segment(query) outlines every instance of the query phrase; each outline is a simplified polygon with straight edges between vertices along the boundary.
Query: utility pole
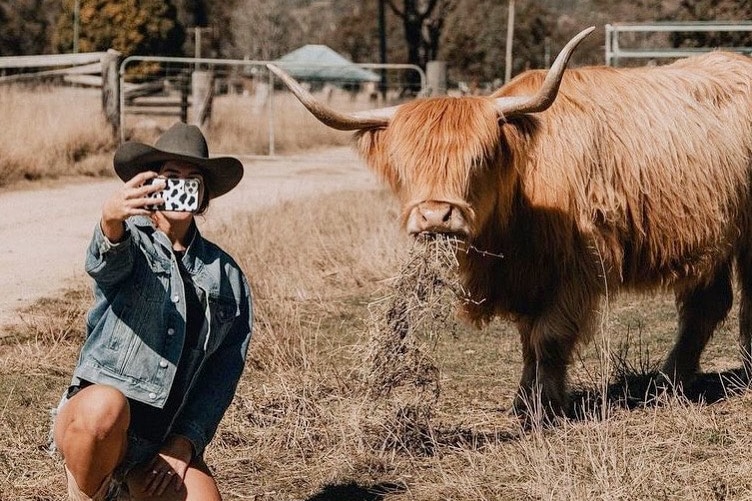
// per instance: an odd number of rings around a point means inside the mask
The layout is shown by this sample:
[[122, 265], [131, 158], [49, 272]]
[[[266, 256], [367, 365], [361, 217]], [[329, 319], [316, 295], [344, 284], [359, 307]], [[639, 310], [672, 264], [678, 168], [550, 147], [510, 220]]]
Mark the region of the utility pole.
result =
[[[380, 58], [380, 62], [382, 65], [386, 64], [386, 37], [385, 0], [379, 0], [378, 5], [378, 22], [379, 38]], [[383, 103], [386, 101], [386, 93], [387, 89], [386, 78], [386, 69], [382, 67], [380, 71], [380, 77], [379, 90], [381, 94]]]
[[512, 67], [512, 47], [514, 32], [515, 2], [515, 0], [509, 0], [508, 24], [507, 28], [506, 51], [505, 74], [505, 84], [511, 79]]
[[80, 12], [80, 0], [75, 0], [74, 4], [73, 23], [73, 53], [79, 53], [79, 34]]

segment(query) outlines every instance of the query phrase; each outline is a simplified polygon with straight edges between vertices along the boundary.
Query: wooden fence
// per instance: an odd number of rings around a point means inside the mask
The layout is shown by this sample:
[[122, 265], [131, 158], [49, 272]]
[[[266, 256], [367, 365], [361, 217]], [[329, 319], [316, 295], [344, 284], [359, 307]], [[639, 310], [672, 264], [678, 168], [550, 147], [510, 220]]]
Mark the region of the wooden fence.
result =
[[60, 79], [70, 84], [102, 88], [102, 107], [108, 122], [113, 130], [113, 134], [119, 135], [120, 122], [119, 117], [120, 110], [119, 103], [119, 68], [120, 54], [116, 51], [111, 50], [106, 52], [97, 52], [66, 54], [0, 57], [0, 84], [18, 82], [37, 81], [47, 79]]
[[[210, 118], [216, 92], [231, 94], [248, 91], [255, 96], [252, 107], [257, 110], [262, 105], [268, 109], [269, 155], [274, 155], [274, 76], [265, 69], [267, 61], [137, 56], [123, 58], [120, 53], [110, 50], [106, 52], [39, 56], [0, 57], [0, 82], [37, 81], [41, 79], [60, 79], [71, 84], [101, 88], [103, 111], [115, 137], [120, 140], [125, 139], [126, 117], [135, 115], [174, 116], [187, 123], [204, 126]], [[361, 67], [383, 71], [390, 70], [402, 73], [413, 71], [418, 73], [422, 89], [426, 89], [426, 74], [420, 67], [414, 65], [394, 64], [357, 64]], [[249, 80], [254, 82], [250, 89], [238, 90], [238, 82], [245, 84]], [[261, 80], [262, 75], [269, 79], [266, 83]], [[310, 66], [317, 63], [305, 63]]]
[[[211, 86], [205, 84], [206, 76], [195, 77], [191, 86], [191, 74], [177, 87], [180, 95], [177, 100], [158, 97], [164, 91], [162, 82], [150, 82], [139, 84], [123, 84], [121, 89], [120, 66], [122, 59], [121, 54], [113, 49], [106, 52], [46, 55], [0, 57], [0, 84], [57, 79], [70, 84], [100, 88], [102, 92], [102, 109], [116, 137], [121, 138], [121, 116], [123, 105], [127, 106], [128, 112], [133, 114], [172, 115], [179, 117], [183, 121], [187, 121], [190, 103], [189, 88], [199, 86], [205, 90]], [[202, 125], [208, 118], [211, 96], [202, 94], [201, 104], [204, 111], [196, 115]]]

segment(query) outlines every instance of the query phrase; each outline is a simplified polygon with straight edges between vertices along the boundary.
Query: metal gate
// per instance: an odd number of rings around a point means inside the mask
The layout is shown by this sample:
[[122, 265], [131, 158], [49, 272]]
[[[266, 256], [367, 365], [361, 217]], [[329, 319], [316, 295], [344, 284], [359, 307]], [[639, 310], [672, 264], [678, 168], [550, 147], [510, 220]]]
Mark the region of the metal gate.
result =
[[[132, 56], [121, 61], [119, 72], [120, 140], [130, 137], [150, 139], [150, 128], [157, 132], [178, 119], [203, 127], [210, 142], [226, 154], [248, 157], [259, 156], [275, 156], [283, 143], [279, 133], [293, 126], [303, 126], [296, 134], [306, 134], [306, 129], [319, 126], [301, 123], [310, 119], [298, 115], [287, 123], [282, 119], [288, 108], [302, 109], [302, 105], [292, 98], [285, 88], [278, 86], [274, 76], [265, 66], [271, 61]], [[422, 89], [426, 89], [426, 75], [420, 67], [403, 64], [356, 64], [361, 68], [378, 70], [386, 74], [386, 89], [366, 88], [334, 80], [313, 85], [309, 90], [342, 111], [356, 111], [390, 105], [399, 98], [399, 91], [407, 81], [407, 72], [418, 72]], [[236, 136], [237, 141], [230, 141], [227, 136]]]
[[694, 47], [674, 48], [669, 46], [667, 34], [679, 32], [752, 32], [752, 22], [669, 22], [647, 23], [622, 23], [606, 24], [605, 29], [606, 38], [605, 49], [605, 63], [609, 66], [619, 66], [627, 60], [642, 60], [642, 64], [647, 60], [680, 58], [703, 52], [720, 49], [748, 54], [752, 54], [752, 47], [748, 46], [713, 47]]

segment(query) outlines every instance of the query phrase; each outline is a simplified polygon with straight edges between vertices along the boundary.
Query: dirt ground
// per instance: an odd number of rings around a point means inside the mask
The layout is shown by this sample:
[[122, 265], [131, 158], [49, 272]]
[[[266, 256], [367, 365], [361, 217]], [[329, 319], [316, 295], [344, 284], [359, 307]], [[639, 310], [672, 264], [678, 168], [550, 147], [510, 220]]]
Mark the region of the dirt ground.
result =
[[[32, 304], [40, 298], [52, 296], [72, 281], [86, 279], [83, 267], [86, 249], [94, 226], [98, 221], [102, 203], [121, 184], [118, 179], [70, 183], [37, 189], [24, 189], [0, 193], [0, 274], [0, 283], [4, 284], [5, 293], [0, 296], [0, 336], [11, 325], [23, 320], [19, 310]], [[205, 217], [199, 220], [199, 227], [210, 230], [212, 224], [229, 221], [237, 211], [256, 210], [289, 200], [338, 191], [376, 189], [380, 184], [351, 148], [341, 147], [298, 155], [263, 159], [244, 159], [245, 171], [244, 178], [235, 190], [213, 201]]]

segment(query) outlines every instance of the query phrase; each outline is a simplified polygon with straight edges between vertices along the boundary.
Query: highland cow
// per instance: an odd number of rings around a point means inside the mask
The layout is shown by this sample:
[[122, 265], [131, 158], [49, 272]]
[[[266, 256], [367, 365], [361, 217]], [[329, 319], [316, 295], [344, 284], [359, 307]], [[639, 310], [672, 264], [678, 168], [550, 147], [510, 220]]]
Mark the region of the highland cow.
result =
[[674, 291], [678, 315], [677, 341], [663, 364], [663, 378], [687, 385], [698, 371], [701, 353], [717, 325], [727, 316], [732, 304], [732, 266], [737, 270], [740, 294], [740, 341], [748, 368], [752, 327], [752, 59], [720, 50], [657, 67], [618, 69], [603, 66], [564, 70], [574, 48], [593, 28], [574, 37], [561, 52], [549, 71], [526, 71], [488, 97], [429, 97], [389, 108], [349, 114], [340, 113], [320, 103], [277, 67], [271, 68], [321, 122], [339, 130], [355, 130], [358, 149], [370, 167], [379, 174], [401, 201], [404, 227], [411, 234], [448, 234], [459, 238], [465, 245], [458, 255], [462, 280], [473, 300], [463, 306], [468, 319], [480, 325], [497, 316], [514, 321], [520, 333], [524, 366], [515, 407], [525, 411], [539, 396], [550, 411], [561, 412], [567, 405], [566, 374], [576, 344], [592, 335], [604, 294], [619, 290], [646, 291], [669, 286]]

